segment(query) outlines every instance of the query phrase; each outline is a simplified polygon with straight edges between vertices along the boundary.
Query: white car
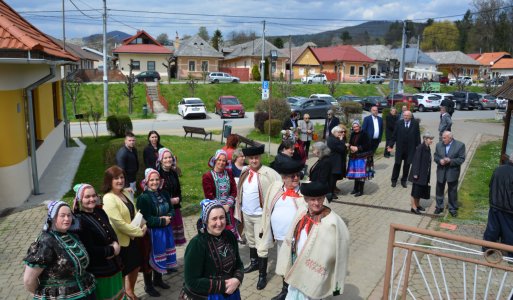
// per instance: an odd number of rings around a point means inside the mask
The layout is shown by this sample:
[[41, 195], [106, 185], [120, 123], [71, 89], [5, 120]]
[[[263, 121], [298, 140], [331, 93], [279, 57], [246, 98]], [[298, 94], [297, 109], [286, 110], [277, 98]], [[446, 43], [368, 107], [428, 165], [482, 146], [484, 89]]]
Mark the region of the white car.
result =
[[441, 101], [441, 97], [433, 94], [421, 93], [415, 94], [416, 98], [417, 96], [418, 106], [418, 110], [419, 112], [423, 112], [428, 110], [435, 111], [439, 109]]
[[360, 84], [366, 83], [369, 84], [373, 83], [376, 84], [383, 84], [383, 83], [385, 80], [385, 78], [379, 75], [370, 75], [370, 76], [365, 78], [361, 78], [359, 81]]
[[464, 85], [471, 86], [473, 83], [473, 81], [471, 77], [467, 76], [459, 76], [457, 79], [455, 78], [450, 79], [448, 84], [452, 86], [452, 85], [459, 84], [461, 84], [460, 83]]
[[308, 84], [315, 83], [319, 83], [326, 84], [327, 82], [327, 78], [325, 74], [312, 74], [301, 78], [301, 81], [303, 84], [308, 83]]
[[206, 118], [207, 110], [206, 112], [206, 107], [202, 100], [199, 98], [184, 98], [179, 102], [178, 107], [178, 114], [182, 116], [184, 119], [190, 117], [200, 117], [204, 119]]

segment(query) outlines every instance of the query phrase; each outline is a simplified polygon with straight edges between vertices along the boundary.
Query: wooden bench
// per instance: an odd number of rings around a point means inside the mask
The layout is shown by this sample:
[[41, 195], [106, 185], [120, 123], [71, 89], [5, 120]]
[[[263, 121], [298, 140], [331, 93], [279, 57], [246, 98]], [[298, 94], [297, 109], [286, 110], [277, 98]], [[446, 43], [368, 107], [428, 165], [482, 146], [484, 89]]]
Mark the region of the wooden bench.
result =
[[250, 146], [253, 147], [258, 147], [262, 145], [261, 143], [255, 141], [245, 137], [238, 134], [237, 135], [240, 143], [244, 143], [246, 147], [246, 148]]
[[191, 138], [193, 133], [198, 134], [200, 134], [204, 136], [204, 140], [206, 140], [207, 136], [210, 136], [210, 140], [212, 140], [212, 132], [206, 132], [204, 128], [187, 126], [183, 126], [183, 128], [185, 132], [184, 138], [188, 135], [186, 134], [190, 134]]

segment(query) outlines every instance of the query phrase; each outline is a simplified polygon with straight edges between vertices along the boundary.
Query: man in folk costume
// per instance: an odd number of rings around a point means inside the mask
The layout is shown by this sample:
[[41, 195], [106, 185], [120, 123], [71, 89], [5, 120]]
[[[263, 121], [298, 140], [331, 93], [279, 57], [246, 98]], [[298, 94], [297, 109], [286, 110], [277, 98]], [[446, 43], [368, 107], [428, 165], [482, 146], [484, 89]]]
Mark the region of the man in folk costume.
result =
[[[264, 152], [264, 146], [260, 147], [252, 147], [242, 149], [243, 153], [248, 160], [249, 166], [244, 168], [240, 176], [239, 182], [237, 186], [237, 193], [234, 216], [244, 227], [247, 243], [250, 250], [250, 265], [243, 270], [246, 274], [260, 269], [260, 274], [256, 289], [263, 289], [267, 283], [266, 279], [267, 261], [268, 253], [267, 249], [263, 249], [256, 251], [261, 240], [258, 236], [262, 228], [261, 224], [264, 201], [264, 197], [272, 183], [277, 181], [281, 183], [281, 178], [277, 172], [270, 168], [261, 164], [261, 156]], [[242, 229], [238, 232], [242, 235]]]
[[[293, 221], [296, 211], [301, 207], [306, 207], [305, 203], [299, 192], [301, 170], [305, 167], [302, 162], [291, 159], [285, 160], [281, 160], [273, 164], [274, 169], [281, 175], [282, 180], [273, 183], [270, 187], [265, 197], [265, 202], [262, 217], [262, 231], [261, 235], [262, 239], [258, 251], [267, 251], [274, 246], [274, 241], [277, 241], [278, 252]], [[276, 297], [272, 298], [274, 300], [285, 299], [288, 287], [284, 280], [282, 290]]]
[[323, 204], [329, 189], [326, 183], [318, 182], [302, 183], [301, 192], [308, 207], [298, 210], [296, 216], [278, 255], [276, 273], [284, 276], [285, 280], [289, 285], [287, 299], [320, 299], [343, 294], [348, 259], [350, 235], [345, 223], [337, 214]]

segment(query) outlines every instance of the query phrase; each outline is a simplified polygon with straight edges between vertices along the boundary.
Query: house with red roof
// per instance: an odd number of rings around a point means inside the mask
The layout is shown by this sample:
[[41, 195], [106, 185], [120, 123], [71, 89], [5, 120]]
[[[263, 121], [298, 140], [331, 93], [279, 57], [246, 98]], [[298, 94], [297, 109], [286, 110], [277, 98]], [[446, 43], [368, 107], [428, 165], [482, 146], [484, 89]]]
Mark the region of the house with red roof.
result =
[[492, 74], [492, 78], [494, 77], [498, 77], [505, 76], [511, 78], [513, 75], [513, 58], [503, 58], [499, 60], [491, 67]]
[[44, 187], [39, 187], [39, 180], [60, 148], [65, 146], [65, 133], [66, 104], [63, 100], [62, 70], [62, 66], [78, 64], [78, 58], [63, 49], [46, 35], [22, 17], [4, 1], [0, 1], [0, 139], [6, 143], [0, 148], [0, 210], [21, 205], [32, 194], [44, 193]]
[[162, 45], [144, 30], [140, 30], [134, 35], [124, 40], [122, 45], [112, 50], [117, 62], [117, 68], [125, 75], [129, 75], [129, 66], [131, 59], [133, 66], [133, 74], [137, 74], [144, 71], [156, 71], [163, 77], [167, 77], [167, 68], [163, 66], [163, 63], [167, 63], [168, 58], [173, 55], [172, 50]]
[[505, 58], [512, 58], [511, 54], [506, 52], [485, 52], [487, 53], [482, 53], [476, 60], [482, 65], [481, 72], [481, 78], [493, 78], [501, 75], [494, 74], [493, 67], [497, 62]]
[[312, 74], [321, 73], [326, 74], [329, 80], [335, 80], [345, 82], [353, 82], [357, 81], [361, 78], [367, 76], [371, 66], [375, 61], [349, 45], [340, 45], [329, 47], [307, 47], [297, 59], [293, 65], [294, 74], [294, 78], [298, 78]]

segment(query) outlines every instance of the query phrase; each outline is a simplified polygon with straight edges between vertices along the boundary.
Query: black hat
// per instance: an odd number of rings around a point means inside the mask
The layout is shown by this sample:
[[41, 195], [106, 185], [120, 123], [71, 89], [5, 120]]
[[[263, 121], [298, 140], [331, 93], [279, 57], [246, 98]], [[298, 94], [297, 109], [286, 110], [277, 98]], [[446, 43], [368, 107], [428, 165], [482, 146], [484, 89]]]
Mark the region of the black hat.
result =
[[254, 156], [263, 154], [265, 149], [265, 147], [262, 143], [262, 145], [255, 147], [253, 147], [243, 148], [242, 151], [245, 156]]
[[329, 192], [329, 188], [327, 184], [319, 181], [314, 181], [312, 182], [306, 183], [302, 183], [300, 187], [300, 191], [303, 196], [315, 197], [324, 196], [328, 194]]
[[283, 174], [291, 174], [296, 173], [302, 171], [304, 167], [304, 163], [298, 160], [295, 160], [289, 157], [283, 156], [281, 157], [276, 159], [272, 164], [272, 168], [274, 168], [278, 173]]

